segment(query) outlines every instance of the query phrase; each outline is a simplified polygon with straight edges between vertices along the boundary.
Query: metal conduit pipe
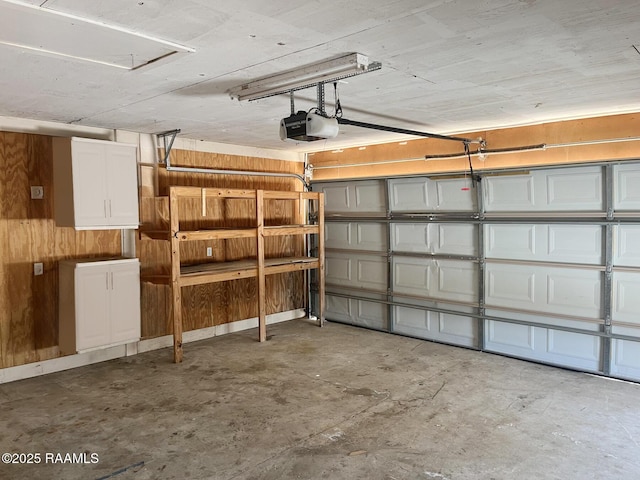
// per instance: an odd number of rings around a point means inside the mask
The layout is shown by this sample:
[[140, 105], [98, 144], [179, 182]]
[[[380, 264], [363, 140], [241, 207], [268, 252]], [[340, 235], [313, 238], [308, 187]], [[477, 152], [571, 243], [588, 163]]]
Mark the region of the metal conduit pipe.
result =
[[[213, 169], [193, 167], [187, 167], [171, 166], [169, 154], [173, 144], [173, 138], [168, 145], [165, 140], [165, 166], [167, 171], [172, 171], [176, 172], [189, 173], [216, 174], [221, 175], [240, 175], [266, 177], [277, 177], [294, 178], [299, 180], [302, 182], [304, 191], [309, 191], [309, 185], [301, 174], [289, 173], [263, 172], [255, 171], [232, 170], [222, 169]], [[174, 139], [179, 130], [177, 130], [156, 135], [156, 146], [158, 137], [170, 134], [173, 134]]]
[[269, 172], [247, 171], [235, 170], [211, 169], [192, 167], [177, 167], [166, 164], [166, 170], [169, 171], [189, 173], [218, 174], [225, 175], [240, 175], [266, 177], [281, 177], [296, 178], [302, 182], [306, 191], [309, 187], [303, 176], [292, 173], [279, 173]]

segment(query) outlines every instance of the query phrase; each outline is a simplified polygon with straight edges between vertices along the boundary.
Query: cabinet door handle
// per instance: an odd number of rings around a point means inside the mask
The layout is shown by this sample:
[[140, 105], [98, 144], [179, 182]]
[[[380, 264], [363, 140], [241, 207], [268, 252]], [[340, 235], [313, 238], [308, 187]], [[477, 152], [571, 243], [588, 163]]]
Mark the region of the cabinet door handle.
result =
[[108, 202], [109, 206], [109, 217], [112, 217], [112, 203], [110, 199], [109, 200]]
[[106, 289], [109, 290], [109, 275], [108, 271], [105, 275], [106, 285]]
[[110, 272], [110, 278], [111, 286], [111, 290], [113, 290], [114, 283], [113, 276], [113, 272]]
[[106, 219], [107, 217], [107, 200], [105, 199], [104, 201], [103, 199], [104, 216]]

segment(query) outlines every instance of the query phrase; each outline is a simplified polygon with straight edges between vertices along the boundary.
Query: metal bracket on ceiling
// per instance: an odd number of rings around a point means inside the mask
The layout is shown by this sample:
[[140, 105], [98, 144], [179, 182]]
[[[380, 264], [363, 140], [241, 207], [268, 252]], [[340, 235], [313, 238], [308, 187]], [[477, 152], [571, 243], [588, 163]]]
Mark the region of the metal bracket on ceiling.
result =
[[156, 134], [157, 137], [162, 139], [164, 148], [164, 157], [161, 162], [166, 165], [168, 161], [171, 150], [176, 137], [180, 133], [181, 129], [174, 129], [176, 130], [171, 130], [163, 132]]

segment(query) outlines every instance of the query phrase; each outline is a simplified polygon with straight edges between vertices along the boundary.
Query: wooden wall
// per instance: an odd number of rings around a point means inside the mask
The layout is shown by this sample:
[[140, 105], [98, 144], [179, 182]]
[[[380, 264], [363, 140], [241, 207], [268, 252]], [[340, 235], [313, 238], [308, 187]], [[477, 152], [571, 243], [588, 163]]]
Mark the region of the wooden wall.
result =
[[[182, 288], [184, 331], [208, 327], [257, 316], [257, 279], [244, 279]], [[297, 178], [199, 174], [168, 172], [162, 166], [158, 172], [159, 195], [167, 195], [169, 185], [302, 191], [302, 184]], [[200, 200], [183, 201], [181, 205], [181, 228], [194, 229], [205, 226], [254, 226], [255, 206], [254, 201], [209, 199], [207, 206], [207, 216], [202, 218]], [[303, 163], [181, 150], [172, 150], [171, 164], [177, 166], [303, 174]], [[150, 338], [171, 333], [170, 316], [170, 296], [168, 287], [144, 282], [142, 286], [142, 338]], [[216, 242], [190, 242], [182, 245], [181, 256], [183, 263], [232, 260], [256, 255], [255, 241], [250, 239], [235, 239]], [[301, 272], [267, 276], [267, 314], [304, 307], [304, 277]], [[166, 198], [155, 198], [151, 175], [145, 173], [143, 177], [141, 208], [142, 228], [157, 229], [168, 228], [168, 203]], [[170, 273], [170, 252], [168, 242], [149, 240], [139, 240], [137, 246], [143, 273]], [[265, 212], [267, 225], [300, 222], [295, 202], [269, 201]], [[301, 237], [275, 237], [266, 239], [266, 256], [298, 255], [302, 253], [303, 244]], [[207, 246], [213, 248], [213, 257], [206, 257]]]
[[[71, 228], [57, 228], [53, 219], [52, 162], [51, 137], [42, 135], [0, 132], [0, 368], [59, 357], [58, 342], [58, 281], [57, 262], [61, 259], [121, 255], [120, 231], [91, 231], [77, 232]], [[30, 200], [30, 186], [44, 186], [44, 200]], [[44, 274], [40, 276], [33, 276], [33, 262], [43, 262]]]
[[[468, 160], [464, 158], [424, 160], [425, 155], [463, 153], [461, 143], [427, 138], [417, 138], [405, 141], [319, 152], [309, 154], [308, 161], [315, 167], [322, 167], [313, 171], [313, 180], [320, 180], [448, 172], [461, 172], [469, 169]], [[482, 138], [486, 140], [488, 149], [498, 149], [543, 144], [555, 145], [625, 138], [640, 138], [640, 114], [625, 114], [559, 122], [553, 122], [537, 125], [463, 133], [455, 135], [473, 139]], [[640, 158], [640, 139], [635, 141], [589, 144], [577, 146], [566, 146], [542, 150], [499, 155], [489, 154], [484, 161], [473, 156], [473, 167], [478, 170], [516, 167], [576, 163], [635, 158]], [[475, 150], [477, 145], [471, 145], [471, 151]], [[399, 160], [397, 163], [385, 163]]]

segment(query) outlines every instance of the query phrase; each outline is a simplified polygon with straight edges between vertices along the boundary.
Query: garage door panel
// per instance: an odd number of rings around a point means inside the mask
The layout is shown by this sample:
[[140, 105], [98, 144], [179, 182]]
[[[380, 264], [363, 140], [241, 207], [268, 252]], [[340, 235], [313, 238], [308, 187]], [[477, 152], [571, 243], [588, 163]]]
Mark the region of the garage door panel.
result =
[[351, 309], [351, 303], [350, 299], [342, 297], [338, 297], [330, 295], [326, 295], [326, 299], [325, 316], [327, 319], [339, 321], [347, 323], [353, 323], [353, 317]]
[[557, 173], [547, 173], [546, 178], [547, 187], [546, 191], [547, 197], [546, 206], [552, 210], [562, 210], [566, 211], [590, 209], [591, 210], [598, 210], [602, 209], [602, 170], [598, 168], [594, 171], [577, 171]]
[[627, 165], [614, 165], [614, 210], [640, 210], [640, 164], [631, 164]]
[[536, 240], [536, 233], [543, 227], [539, 225], [528, 225], [512, 224], [508, 225], [494, 224], [485, 225], [485, 256], [488, 258], [506, 258], [522, 260], [534, 260], [539, 256], [537, 248], [540, 242]]
[[362, 257], [356, 259], [357, 267], [357, 285], [367, 288], [386, 290], [387, 284], [387, 262], [386, 258], [376, 257]]
[[349, 254], [338, 252], [327, 252], [325, 262], [325, 280], [328, 285], [341, 285], [347, 287], [367, 288], [387, 291], [387, 261], [385, 257], [379, 257], [374, 255], [358, 254]]
[[489, 258], [520, 260], [543, 261], [588, 264], [602, 264], [602, 242], [603, 230], [601, 226], [595, 225], [503, 224], [487, 224], [485, 228], [486, 241], [485, 256]]
[[536, 302], [535, 294], [536, 274], [521, 266], [511, 265], [487, 265], [487, 286], [486, 303], [498, 306], [521, 308], [532, 307]]
[[486, 298], [486, 306], [498, 306], [560, 314], [582, 316], [586, 318], [600, 318], [600, 305], [602, 282], [602, 273], [596, 270], [572, 268], [551, 267], [540, 265], [516, 265], [487, 263], [486, 283], [487, 287]]
[[483, 180], [485, 188], [485, 211], [490, 212], [579, 211], [599, 211], [603, 210], [602, 177], [602, 167], [579, 167], [578, 168], [564, 169], [537, 170], [525, 175], [505, 176], [490, 176]]
[[435, 184], [437, 201], [436, 208], [439, 211], [471, 211], [476, 209], [476, 199], [475, 190], [471, 187], [471, 179], [465, 178], [436, 180], [433, 183]]
[[426, 339], [440, 341], [457, 345], [471, 347], [477, 347], [477, 322], [473, 318], [400, 306], [394, 306], [394, 332]]
[[[571, 275], [556, 272], [547, 275], [547, 303], [551, 310], [562, 313], [571, 313], [578, 307], [584, 312], [588, 312], [595, 316], [599, 313], [600, 303], [600, 296], [601, 276], [600, 272], [595, 272], [573, 271]], [[583, 274], [585, 278], [580, 278]]]
[[456, 343], [468, 346], [477, 346], [477, 333], [478, 323], [476, 319], [471, 317], [466, 317], [445, 313], [439, 313], [439, 331], [442, 336], [446, 336], [450, 342], [455, 338], [460, 339]]
[[485, 208], [487, 212], [494, 211], [512, 211], [514, 210], [529, 211], [534, 209], [535, 205], [533, 178], [529, 175], [525, 176], [503, 177], [489, 177], [484, 180], [485, 194]]
[[349, 186], [345, 184], [340, 184], [336, 185], [320, 186], [320, 191], [324, 193], [325, 203], [325, 212], [342, 212], [349, 211], [351, 207], [351, 198]]
[[372, 181], [370, 182], [357, 182], [353, 185], [355, 201], [354, 210], [360, 212], [385, 212], [385, 204], [384, 183], [377, 181]]
[[411, 223], [392, 223], [391, 227], [393, 251], [400, 252], [423, 253], [457, 255], [477, 255], [477, 226], [466, 224]]
[[369, 181], [321, 183], [314, 186], [314, 190], [325, 194], [325, 211], [327, 214], [336, 213], [378, 213], [385, 212], [385, 205], [384, 182], [376, 180]]
[[392, 242], [392, 247], [393, 251], [400, 252], [427, 253], [433, 253], [433, 247], [429, 241], [428, 234], [429, 224], [424, 223], [420, 224], [406, 223], [397, 223], [391, 224]]
[[358, 250], [386, 251], [386, 228], [384, 224], [378, 223], [356, 222], [325, 222], [325, 242], [326, 248]]
[[640, 225], [619, 225], [614, 227], [615, 247], [613, 258], [614, 265], [621, 266], [640, 267]]
[[592, 335], [554, 330], [546, 328], [512, 324], [495, 321], [486, 321], [485, 349], [491, 351], [547, 363], [597, 372], [601, 371], [601, 358], [602, 350], [600, 337]]
[[411, 295], [439, 298], [446, 300], [466, 301], [471, 302], [477, 301], [477, 265], [469, 261], [439, 260], [405, 257], [394, 257], [393, 262], [394, 277], [393, 282], [393, 292]]
[[474, 211], [476, 207], [475, 191], [469, 187], [471, 180], [462, 178], [433, 180], [428, 178], [404, 178], [389, 180], [390, 198], [390, 209], [395, 212], [435, 212]]
[[556, 356], [569, 357], [589, 361], [598, 364], [600, 356], [600, 338], [596, 336], [577, 334], [571, 332], [555, 330], [547, 330], [547, 352], [552, 355]]
[[352, 259], [344, 256], [334, 255], [327, 253], [325, 260], [325, 277], [326, 283], [340, 285], [342, 284], [347, 285], [351, 285], [352, 275]]
[[394, 179], [389, 182], [390, 194], [390, 207], [392, 211], [426, 211], [434, 209], [434, 202], [430, 199], [429, 180], [425, 178], [419, 178], [415, 179]]
[[403, 258], [395, 257], [393, 260], [394, 277], [393, 284], [393, 291], [398, 293], [411, 294], [421, 296], [428, 296], [431, 286], [431, 269], [435, 267], [432, 260], [415, 258]]
[[485, 348], [494, 349], [505, 353], [516, 352], [522, 353], [534, 350], [534, 327], [525, 325], [493, 321], [487, 321], [488, 328], [485, 345]]
[[572, 263], [597, 264], [602, 264], [602, 248], [603, 228], [598, 225], [550, 225], [545, 228], [547, 232], [548, 243], [548, 260], [552, 261]]
[[355, 304], [356, 310], [356, 314], [353, 321], [355, 325], [363, 326], [369, 328], [380, 330], [388, 330], [388, 310], [385, 304], [360, 300], [352, 300]]
[[436, 296], [440, 297], [444, 299], [473, 302], [477, 300], [477, 267], [475, 263], [458, 261], [440, 261], [437, 267], [438, 279], [438, 290]]
[[640, 325], [640, 272], [613, 272], [613, 299], [612, 320]]
[[327, 222], [325, 225], [325, 244], [326, 248], [332, 248], [341, 249], [354, 248], [352, 240], [351, 230], [352, 224], [350, 223], [331, 223]]
[[386, 229], [385, 225], [378, 223], [356, 223], [351, 225], [356, 231], [356, 243], [355, 247], [359, 249], [381, 251], [387, 251]]
[[435, 253], [441, 254], [460, 255], [477, 255], [477, 228], [475, 225], [463, 224], [431, 224], [430, 227], [434, 232], [434, 241], [436, 244]]
[[637, 381], [640, 381], [640, 342], [618, 339], [613, 339], [611, 349], [611, 375]]

